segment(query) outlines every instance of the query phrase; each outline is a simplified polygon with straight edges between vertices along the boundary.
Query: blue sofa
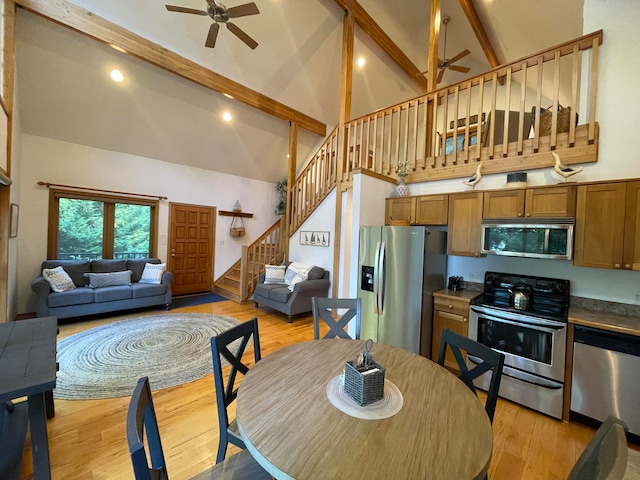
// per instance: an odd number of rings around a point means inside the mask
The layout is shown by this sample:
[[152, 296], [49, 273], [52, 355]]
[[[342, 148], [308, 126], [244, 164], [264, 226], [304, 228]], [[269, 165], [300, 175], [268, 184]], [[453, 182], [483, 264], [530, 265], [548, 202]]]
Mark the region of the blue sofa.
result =
[[[162, 305], [168, 310], [172, 301], [171, 281], [173, 277], [172, 272], [164, 271], [160, 284], [139, 283], [146, 263], [160, 264], [160, 260], [156, 258], [125, 260], [108, 259], [89, 261], [61, 260], [47, 260], [43, 262], [40, 271], [61, 266], [69, 275], [77, 288], [63, 292], [54, 292], [47, 281], [40, 275], [32, 281], [31, 287], [37, 296], [37, 317], [55, 316], [61, 319], [146, 307]], [[95, 288], [91, 288], [84, 273], [102, 273], [117, 272], [131, 270], [131, 284]]]

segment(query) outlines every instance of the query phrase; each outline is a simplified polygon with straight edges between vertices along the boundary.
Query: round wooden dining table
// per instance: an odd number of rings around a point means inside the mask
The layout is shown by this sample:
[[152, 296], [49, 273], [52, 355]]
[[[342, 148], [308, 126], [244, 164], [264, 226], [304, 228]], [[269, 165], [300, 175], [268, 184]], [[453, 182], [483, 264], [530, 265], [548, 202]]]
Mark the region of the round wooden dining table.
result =
[[390, 417], [376, 420], [357, 418], [342, 412], [329, 401], [326, 386], [333, 378], [342, 373], [345, 361], [353, 359], [366, 348], [363, 340], [328, 339], [305, 342], [288, 346], [265, 357], [254, 366], [243, 379], [238, 392], [236, 408], [239, 428], [249, 451], [262, 466], [277, 479], [435, 479], [458, 480], [483, 478], [490, 462], [492, 447], [492, 431], [489, 419], [480, 400], [454, 375], [428, 359], [403, 349], [375, 343], [372, 350], [374, 360], [385, 368], [385, 379], [397, 387], [403, 398], [402, 408]]

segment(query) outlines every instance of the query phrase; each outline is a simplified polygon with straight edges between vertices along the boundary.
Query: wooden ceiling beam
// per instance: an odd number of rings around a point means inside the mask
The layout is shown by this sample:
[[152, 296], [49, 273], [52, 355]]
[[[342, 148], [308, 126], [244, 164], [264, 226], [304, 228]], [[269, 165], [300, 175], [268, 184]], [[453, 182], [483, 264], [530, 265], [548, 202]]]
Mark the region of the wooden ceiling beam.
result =
[[260, 93], [250, 89], [238, 83], [164, 48], [65, 0], [14, 0], [17, 6], [109, 45], [121, 48], [131, 55], [212, 90], [231, 95], [234, 99], [285, 121], [295, 122], [298, 126], [321, 136], [326, 136], [326, 124]]
[[356, 23], [410, 78], [418, 87], [423, 92], [427, 92], [427, 83], [426, 79], [418, 67], [414, 64], [373, 19], [356, 0], [335, 0], [338, 5], [343, 9], [349, 11], [354, 17]]
[[498, 58], [481, 21], [473, 4], [473, 0], [458, 0], [464, 12], [489, 63], [491, 68], [494, 68], [500, 65]]

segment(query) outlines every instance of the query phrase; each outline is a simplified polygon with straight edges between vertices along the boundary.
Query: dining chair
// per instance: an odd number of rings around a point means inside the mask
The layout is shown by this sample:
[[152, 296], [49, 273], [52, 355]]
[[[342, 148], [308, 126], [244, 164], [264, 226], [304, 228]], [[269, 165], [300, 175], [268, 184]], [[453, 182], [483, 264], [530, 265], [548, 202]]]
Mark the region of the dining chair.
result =
[[[142, 377], [138, 381], [131, 398], [127, 414], [126, 427], [129, 450], [136, 480], [169, 480], [165, 461], [154, 407], [148, 377]], [[192, 478], [196, 480], [211, 480], [270, 479], [271, 477], [253, 458], [247, 450], [246, 449]], [[148, 457], [145, 448], [145, 435], [149, 453]], [[150, 458], [151, 466], [147, 463]]]
[[[485, 409], [492, 423], [495, 412], [505, 355], [467, 337], [458, 334], [448, 329], [443, 329], [438, 359], [438, 364], [444, 366], [447, 346], [451, 349], [461, 373], [459, 377], [477, 396], [477, 391], [473, 380], [491, 370], [491, 379], [485, 404]], [[462, 351], [482, 361], [469, 370]]]
[[[314, 339], [320, 339], [320, 321], [324, 322], [329, 328], [329, 331], [324, 335], [323, 339], [335, 338], [336, 337], [348, 339], [352, 338], [345, 329], [351, 321], [355, 319], [355, 340], [360, 338], [361, 298], [328, 298], [312, 297], [312, 308], [314, 324]], [[335, 310], [346, 310], [338, 319], [334, 312]]]
[[578, 459], [568, 476], [568, 480], [618, 480], [623, 479], [627, 467], [628, 451], [626, 436], [627, 427], [625, 423], [613, 416], [609, 416], [598, 429]]
[[[257, 363], [261, 358], [257, 317], [231, 328], [216, 336], [211, 338], [211, 344], [214, 379], [219, 428], [219, 444], [216, 462], [221, 462], [225, 457], [228, 443], [231, 443], [243, 449], [247, 448], [238, 430], [236, 418], [230, 421], [228, 407], [235, 401], [237, 394], [236, 382], [238, 373], [245, 375], [249, 370], [247, 364], [243, 362], [244, 353], [251, 339], [253, 340], [254, 362]], [[229, 373], [225, 380], [223, 373], [223, 356], [230, 366]]]

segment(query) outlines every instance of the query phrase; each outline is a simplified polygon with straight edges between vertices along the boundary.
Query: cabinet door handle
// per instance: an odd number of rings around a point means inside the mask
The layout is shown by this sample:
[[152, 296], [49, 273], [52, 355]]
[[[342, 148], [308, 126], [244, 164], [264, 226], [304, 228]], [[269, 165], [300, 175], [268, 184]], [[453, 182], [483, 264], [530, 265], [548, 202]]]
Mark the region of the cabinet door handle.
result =
[[629, 264], [625, 264], [624, 268], [627, 269], [631, 269], [631, 265]]
[[449, 309], [452, 309], [453, 307], [452, 303], [451, 305], [450, 303], [448, 306]]
[[615, 265], [614, 263], [614, 268], [618, 269], [621, 268], [621, 265], [617, 263]]

